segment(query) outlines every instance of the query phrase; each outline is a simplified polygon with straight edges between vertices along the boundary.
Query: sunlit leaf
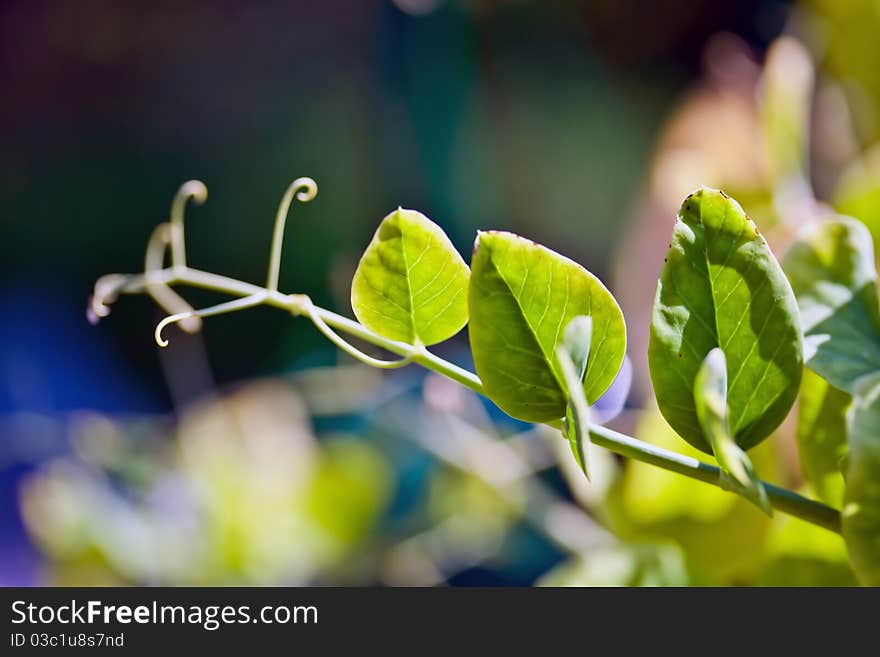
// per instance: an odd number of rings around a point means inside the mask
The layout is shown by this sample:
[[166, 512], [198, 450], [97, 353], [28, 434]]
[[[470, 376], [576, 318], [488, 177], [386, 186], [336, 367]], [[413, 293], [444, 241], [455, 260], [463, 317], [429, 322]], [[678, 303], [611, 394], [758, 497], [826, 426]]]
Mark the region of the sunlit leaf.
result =
[[862, 378], [854, 387], [854, 400], [847, 414], [849, 450], [844, 475], [846, 484], [842, 517], [842, 533], [845, 538], [855, 572], [862, 583], [872, 586], [880, 586], [880, 371]]
[[613, 297], [597, 278], [576, 263], [540, 245], [510, 233], [492, 231], [479, 233], [473, 258], [469, 302], [471, 320], [469, 334], [475, 365], [487, 395], [503, 410], [512, 416], [526, 421], [543, 422], [562, 419], [566, 414], [568, 398], [555, 350], [562, 339], [564, 327], [577, 315], [586, 315], [592, 318], [591, 354], [584, 379], [584, 392], [588, 403], [593, 403], [609, 387], [621, 365], [626, 347], [625, 325], [621, 311]]
[[784, 259], [785, 269], [797, 297], [803, 327], [805, 358], [808, 366], [839, 389], [852, 392], [857, 378], [880, 369], [880, 306], [878, 302], [873, 248], [869, 232], [863, 224], [850, 218], [838, 217], [834, 219], [809, 224], [801, 232]]
[[384, 218], [361, 259], [353, 279], [351, 299], [353, 310], [359, 321], [372, 330], [386, 337], [412, 344], [432, 345], [453, 336], [467, 323], [468, 315], [467, 303], [468, 267], [440, 227], [417, 211], [398, 209]]
[[727, 403], [728, 386], [726, 362], [723, 351], [718, 347], [709, 352], [698, 371], [695, 382], [694, 393], [697, 415], [702, 428], [722, 471], [722, 483], [727, 487], [741, 494], [767, 513], [771, 514], [771, 509], [764, 486], [755, 471], [747, 455], [735, 442], [730, 434], [729, 423], [729, 411]]
[[577, 316], [570, 321], [565, 330], [562, 344], [556, 347], [557, 356], [567, 391], [569, 396], [564, 427], [564, 432], [569, 441], [575, 459], [589, 480], [590, 476], [589, 446], [590, 442], [589, 426], [590, 422], [590, 408], [584, 395], [583, 380], [587, 368], [592, 331], [592, 319], [586, 316]]
[[728, 395], [730, 428], [737, 445], [747, 450], [768, 436], [786, 416], [797, 394], [802, 370], [802, 344], [796, 302], [785, 276], [767, 244], [737, 202], [718, 190], [702, 188], [687, 198], [680, 209], [666, 261], [656, 291], [649, 346], [650, 373], [661, 412], [676, 432], [697, 448], [712, 453], [697, 417], [693, 394], [695, 377], [706, 355], [715, 347], [723, 348], [730, 376]]
[[842, 502], [844, 486], [843, 476], [841, 470], [847, 449], [846, 432], [846, 411], [852, 400], [851, 395], [834, 387], [817, 374], [807, 369], [802, 380], [798, 409], [797, 437], [800, 459], [805, 476], [818, 496], [827, 503], [839, 508]]

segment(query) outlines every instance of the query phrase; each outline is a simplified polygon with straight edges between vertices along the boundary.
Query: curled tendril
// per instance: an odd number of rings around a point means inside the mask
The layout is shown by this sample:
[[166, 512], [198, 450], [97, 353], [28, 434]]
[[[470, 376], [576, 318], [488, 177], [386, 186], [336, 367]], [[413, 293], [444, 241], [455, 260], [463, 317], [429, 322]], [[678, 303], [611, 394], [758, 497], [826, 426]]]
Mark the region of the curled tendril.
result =
[[[146, 251], [144, 269], [146, 290], [158, 305], [171, 315], [195, 312], [193, 308], [184, 299], [165, 283], [155, 280], [155, 273], [163, 268], [166, 249], [171, 240], [172, 228], [170, 222], [164, 222], [157, 226], [150, 237]], [[201, 330], [202, 323], [200, 318], [191, 316], [180, 320], [180, 327], [190, 334]]]
[[182, 268], [186, 266], [186, 261], [184, 227], [184, 213], [186, 205], [190, 198], [199, 206], [206, 201], [208, 193], [205, 185], [201, 181], [191, 180], [184, 183], [179, 189], [172, 202], [171, 209], [171, 241], [172, 263], [175, 268]]
[[316, 326], [320, 332], [338, 347], [356, 359], [368, 365], [382, 369], [394, 369], [410, 364], [415, 357], [418, 347], [414, 347], [414, 352], [399, 360], [389, 361], [375, 358], [368, 355], [349, 343], [324, 322], [322, 318], [318, 315], [310, 298], [306, 295], [289, 295], [297, 312], [306, 314]]
[[98, 279], [95, 284], [93, 294], [91, 295], [87, 309], [87, 317], [92, 324], [96, 324], [100, 319], [109, 315], [111, 311], [110, 305], [118, 298], [119, 291], [123, 286], [129, 277], [123, 274], [108, 274]]
[[268, 295], [265, 290], [258, 293], [203, 309], [193, 310], [170, 315], [162, 320], [156, 327], [154, 334], [156, 343], [161, 347], [165, 347], [169, 344], [167, 339], [162, 337], [162, 332], [165, 327], [172, 324], [181, 322], [187, 319], [205, 317], [230, 313], [239, 310], [259, 305], [265, 301]]
[[318, 190], [316, 182], [310, 177], [302, 177], [293, 181], [287, 190], [280, 203], [276, 217], [271, 248], [270, 261], [266, 288], [271, 291], [277, 291], [280, 272], [280, 267], [284, 230], [286, 221], [294, 196], [301, 202], [309, 202], [316, 197]]

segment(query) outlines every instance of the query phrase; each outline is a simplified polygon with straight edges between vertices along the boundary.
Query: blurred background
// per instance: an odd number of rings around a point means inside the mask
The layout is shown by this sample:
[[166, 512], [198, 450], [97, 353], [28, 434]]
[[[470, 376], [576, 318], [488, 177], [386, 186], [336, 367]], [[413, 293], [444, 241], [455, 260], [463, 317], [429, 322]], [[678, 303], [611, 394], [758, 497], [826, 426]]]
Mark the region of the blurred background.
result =
[[[321, 338], [310, 323], [264, 307], [208, 320], [196, 336], [169, 329], [170, 347], [157, 349], [152, 331], [163, 314], [145, 297], [123, 297], [98, 327], [86, 323], [85, 306], [95, 280], [105, 273], [138, 271], [150, 232], [165, 218], [178, 185], [193, 177], [208, 184], [208, 202], [187, 212], [187, 258], [192, 266], [255, 282], [264, 278], [276, 205], [291, 179], [311, 175], [321, 190], [315, 202], [295, 206], [287, 228], [280, 287], [348, 315], [350, 275], [380, 219], [399, 205], [421, 210], [445, 229], [461, 252], [468, 255], [478, 227], [517, 231], [579, 261], [609, 284], [628, 317], [630, 367], [605, 401], [612, 426], [682, 452], [690, 448], [667, 427], [652, 403], [646, 363], [648, 313], [677, 207], [688, 192], [705, 183], [737, 197], [780, 255], [797, 226], [832, 209], [859, 217], [880, 237], [880, 2], [874, 0], [614, 1], [342, 0], [315, 2], [177, 1], [138, 3], [19, 0], [0, 3], [0, 325], [0, 584], [394, 584], [846, 585], [854, 581], [839, 537], [779, 514], [770, 520], [738, 497], [600, 451], [593, 484], [583, 480], [558, 432], [516, 422], [465, 389], [413, 367], [385, 374], [358, 365]], [[801, 489], [803, 480], [789, 422], [751, 456], [764, 479]], [[455, 362], [468, 363], [466, 331], [437, 350]], [[187, 297], [200, 306], [217, 300], [194, 290]]]

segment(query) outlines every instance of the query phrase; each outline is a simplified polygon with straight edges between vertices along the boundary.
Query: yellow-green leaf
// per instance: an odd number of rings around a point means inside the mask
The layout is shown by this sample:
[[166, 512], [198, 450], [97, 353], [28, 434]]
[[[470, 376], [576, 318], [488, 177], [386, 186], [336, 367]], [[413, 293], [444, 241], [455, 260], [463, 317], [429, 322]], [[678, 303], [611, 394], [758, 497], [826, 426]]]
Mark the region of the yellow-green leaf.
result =
[[805, 339], [805, 357], [808, 366], [839, 389], [851, 392], [857, 379], [880, 369], [880, 305], [878, 301], [873, 249], [870, 233], [862, 223], [848, 217], [837, 217], [832, 220], [816, 222], [807, 225], [792, 244], [784, 260], [785, 269], [797, 297]]
[[388, 338], [412, 344], [430, 345], [446, 340], [461, 330], [468, 320], [467, 293], [469, 269], [440, 227], [418, 211], [398, 209], [384, 218], [358, 265], [352, 284], [351, 302], [354, 313], [360, 322], [370, 329]]
[[566, 414], [568, 397], [555, 350], [563, 337], [563, 330], [574, 317], [584, 314], [592, 319], [592, 335], [583, 389], [588, 403], [593, 404], [611, 384], [623, 360], [626, 344], [625, 327], [621, 310], [611, 294], [597, 278], [575, 262], [536, 243], [507, 232], [479, 232], [472, 261], [472, 273], [469, 293], [470, 323], [469, 336], [476, 369], [487, 395], [503, 410], [512, 416], [526, 421], [543, 422], [562, 419]]

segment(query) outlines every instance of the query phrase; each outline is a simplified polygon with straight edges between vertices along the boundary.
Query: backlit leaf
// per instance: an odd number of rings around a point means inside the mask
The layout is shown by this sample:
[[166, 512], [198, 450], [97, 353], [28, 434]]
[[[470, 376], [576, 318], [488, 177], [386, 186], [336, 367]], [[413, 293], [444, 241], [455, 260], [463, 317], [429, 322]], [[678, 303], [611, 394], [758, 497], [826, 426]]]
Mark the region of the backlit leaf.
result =
[[359, 321], [372, 330], [386, 337], [411, 344], [431, 345], [453, 336], [467, 323], [468, 315], [467, 305], [468, 267], [440, 227], [418, 211], [398, 209], [384, 218], [361, 259], [353, 279], [351, 299], [353, 310]]
[[880, 369], [880, 307], [878, 303], [873, 248], [869, 231], [858, 221], [843, 216], [806, 225], [784, 258], [785, 269], [797, 297], [804, 332], [805, 358], [808, 366], [839, 389], [852, 392], [857, 378]]
[[687, 198], [680, 209], [666, 261], [656, 291], [649, 346], [650, 373], [660, 410], [676, 432], [697, 448], [712, 453], [697, 417], [693, 394], [695, 377], [708, 352], [720, 346], [726, 356], [729, 375], [728, 403], [731, 434], [739, 446], [747, 450], [768, 436], [786, 416], [797, 394], [802, 370], [802, 345], [797, 306], [790, 285], [767, 244], [737, 202], [718, 190], [702, 188]]
[[622, 362], [626, 345], [625, 326], [621, 311], [613, 297], [597, 278], [576, 263], [542, 246], [511, 233], [491, 231], [479, 233], [473, 257], [469, 299], [470, 317], [469, 336], [476, 369], [487, 395], [503, 410], [512, 416], [526, 421], [543, 422], [562, 419], [566, 414], [568, 398], [555, 350], [563, 337], [563, 330], [574, 317], [584, 314], [592, 319], [592, 336], [583, 388], [587, 402], [591, 404], [610, 386]]

